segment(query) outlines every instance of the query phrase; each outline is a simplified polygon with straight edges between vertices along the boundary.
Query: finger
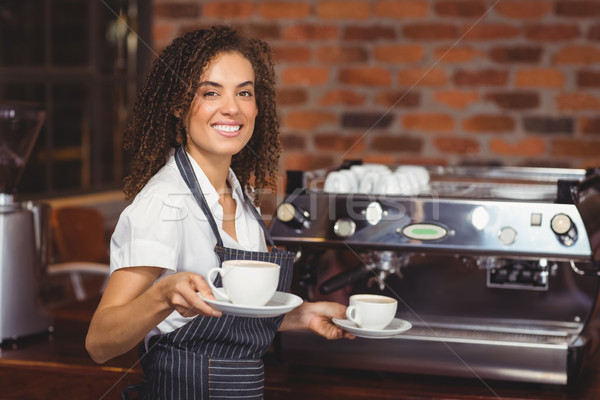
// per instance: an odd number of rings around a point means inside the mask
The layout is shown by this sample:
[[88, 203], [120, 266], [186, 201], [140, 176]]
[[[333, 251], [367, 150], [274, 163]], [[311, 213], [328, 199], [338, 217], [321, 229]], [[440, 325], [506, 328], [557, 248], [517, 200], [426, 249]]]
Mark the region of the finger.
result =
[[208, 299], [214, 299], [212, 292], [201, 276], [191, 278], [194, 282], [192, 287], [182, 293], [182, 295], [190, 306], [190, 309], [199, 314], [218, 317], [222, 315], [222, 313], [214, 308], [203, 300], [203, 298]]

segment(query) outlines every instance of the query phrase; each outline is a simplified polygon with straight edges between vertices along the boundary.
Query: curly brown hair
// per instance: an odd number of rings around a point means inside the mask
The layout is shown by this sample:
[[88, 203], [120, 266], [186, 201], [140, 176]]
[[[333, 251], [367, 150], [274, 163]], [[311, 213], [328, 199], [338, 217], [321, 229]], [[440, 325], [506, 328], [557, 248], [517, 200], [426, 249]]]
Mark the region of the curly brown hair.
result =
[[128, 200], [133, 199], [159, 169], [164, 166], [171, 149], [186, 144], [186, 134], [182, 116], [186, 115], [191, 106], [203, 71], [218, 54], [236, 52], [248, 59], [253, 67], [255, 76], [255, 95], [258, 112], [252, 137], [245, 147], [233, 156], [231, 167], [248, 194], [254, 189], [253, 201], [259, 203], [261, 189], [274, 186], [276, 170], [281, 150], [275, 99], [275, 77], [270, 46], [261, 40], [244, 35], [229, 26], [215, 26], [210, 28], [189, 32], [174, 40], [153, 63], [145, 83], [139, 94], [130, 119], [124, 131], [124, 147], [133, 152], [129, 175], [125, 179], [124, 192]]

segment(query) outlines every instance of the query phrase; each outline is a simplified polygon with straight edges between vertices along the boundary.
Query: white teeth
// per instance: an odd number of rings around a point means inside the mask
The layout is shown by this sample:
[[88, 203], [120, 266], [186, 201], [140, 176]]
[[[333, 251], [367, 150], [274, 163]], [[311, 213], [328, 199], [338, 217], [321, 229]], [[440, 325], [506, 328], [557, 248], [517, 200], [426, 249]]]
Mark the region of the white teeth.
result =
[[213, 128], [217, 130], [229, 132], [234, 132], [238, 131], [241, 127], [240, 125], [233, 125], [235, 126], [229, 125], [213, 125]]

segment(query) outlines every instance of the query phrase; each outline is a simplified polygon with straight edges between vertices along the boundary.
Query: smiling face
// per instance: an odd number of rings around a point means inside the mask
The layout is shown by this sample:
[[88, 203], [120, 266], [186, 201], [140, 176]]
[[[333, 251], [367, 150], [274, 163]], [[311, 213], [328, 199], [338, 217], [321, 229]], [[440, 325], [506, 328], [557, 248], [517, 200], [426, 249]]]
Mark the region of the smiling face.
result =
[[255, 98], [254, 71], [250, 61], [238, 53], [218, 53], [201, 76], [201, 81], [186, 119], [187, 137], [186, 149], [201, 167], [230, 164], [232, 156], [240, 151], [248, 142], [252, 136], [256, 117], [258, 112]]

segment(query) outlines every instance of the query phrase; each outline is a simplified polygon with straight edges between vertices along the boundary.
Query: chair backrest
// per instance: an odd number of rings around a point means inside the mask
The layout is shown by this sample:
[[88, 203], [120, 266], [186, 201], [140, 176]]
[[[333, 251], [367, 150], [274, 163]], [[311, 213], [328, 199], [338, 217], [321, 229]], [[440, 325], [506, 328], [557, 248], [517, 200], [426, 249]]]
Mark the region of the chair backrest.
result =
[[102, 214], [99, 210], [89, 207], [73, 206], [57, 208], [52, 210], [52, 224], [54, 232], [54, 236], [60, 262], [84, 261], [89, 262], [108, 263], [108, 251], [105, 234], [104, 225], [104, 219]]

